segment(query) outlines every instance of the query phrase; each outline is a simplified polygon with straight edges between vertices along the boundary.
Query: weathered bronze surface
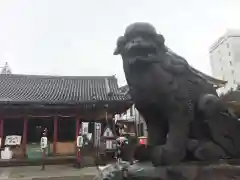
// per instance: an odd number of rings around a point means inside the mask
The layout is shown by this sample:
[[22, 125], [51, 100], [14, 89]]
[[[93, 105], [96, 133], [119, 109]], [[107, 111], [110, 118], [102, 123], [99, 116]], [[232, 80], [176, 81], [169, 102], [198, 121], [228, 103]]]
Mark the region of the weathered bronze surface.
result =
[[145, 119], [148, 130], [148, 147], [140, 146], [136, 149], [135, 158], [140, 161], [132, 165], [126, 164], [111, 165], [104, 170], [100, 179], [111, 180], [133, 179], [138, 180], [211, 180], [216, 179], [223, 180], [238, 179], [240, 176], [239, 161], [235, 159], [240, 157], [240, 124], [234, 114], [219, 98], [214, 87], [208, 80], [204, 74], [190, 66], [184, 58], [176, 54], [166, 47], [164, 37], [156, 32], [155, 28], [150, 23], [133, 23], [127, 27], [123, 36], [119, 37], [114, 54], [116, 55], [121, 54], [123, 61], [123, 66], [131, 97], [134, 102], [136, 107]]
[[228, 108], [219, 98], [214, 87], [208, 81], [202, 73], [190, 66], [186, 60], [169, 49], [165, 44], [165, 40], [163, 35], [159, 34], [151, 24], [138, 22], [132, 24], [127, 27], [123, 36], [119, 37], [114, 54], [122, 56], [124, 71], [131, 95], [136, 107], [145, 119], [148, 130], [148, 141], [149, 145], [147, 149], [140, 148], [141, 153], [136, 150], [136, 158], [140, 160], [151, 160], [154, 166], [165, 165], [171, 165], [183, 161], [198, 160], [202, 161], [211, 160], [217, 160], [225, 158], [240, 158], [240, 142], [238, 139], [240, 136], [240, 123], [234, 115]]

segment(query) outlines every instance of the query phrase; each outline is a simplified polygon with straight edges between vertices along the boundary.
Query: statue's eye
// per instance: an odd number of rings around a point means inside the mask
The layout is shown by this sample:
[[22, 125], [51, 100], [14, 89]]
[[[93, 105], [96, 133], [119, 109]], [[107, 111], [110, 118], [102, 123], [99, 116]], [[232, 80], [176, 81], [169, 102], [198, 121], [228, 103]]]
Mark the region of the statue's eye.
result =
[[145, 33], [141, 36], [144, 38], [149, 39], [155, 39], [156, 37], [156, 35], [151, 33]]

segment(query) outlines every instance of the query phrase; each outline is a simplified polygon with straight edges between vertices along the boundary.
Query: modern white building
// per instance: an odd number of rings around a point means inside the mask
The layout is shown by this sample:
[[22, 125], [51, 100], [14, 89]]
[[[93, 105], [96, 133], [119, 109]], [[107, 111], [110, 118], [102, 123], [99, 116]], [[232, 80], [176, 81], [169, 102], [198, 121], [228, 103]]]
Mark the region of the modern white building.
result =
[[227, 83], [225, 87], [218, 89], [219, 93], [224, 94], [230, 90], [235, 90], [240, 82], [240, 30], [229, 30], [221, 37], [211, 46], [209, 51], [210, 55], [210, 60], [212, 71], [212, 73], [215, 78], [227, 81]]

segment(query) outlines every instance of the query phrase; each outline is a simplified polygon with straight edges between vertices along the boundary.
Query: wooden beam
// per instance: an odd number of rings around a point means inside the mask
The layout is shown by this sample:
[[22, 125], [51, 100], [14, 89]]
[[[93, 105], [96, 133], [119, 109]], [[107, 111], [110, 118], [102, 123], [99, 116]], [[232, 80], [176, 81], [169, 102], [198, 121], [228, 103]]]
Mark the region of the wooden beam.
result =
[[53, 153], [56, 154], [56, 149], [57, 151], [56, 147], [57, 149], [56, 144], [57, 146], [57, 142], [58, 136], [57, 138], [58, 130], [58, 116], [54, 116], [54, 123], [53, 138]]

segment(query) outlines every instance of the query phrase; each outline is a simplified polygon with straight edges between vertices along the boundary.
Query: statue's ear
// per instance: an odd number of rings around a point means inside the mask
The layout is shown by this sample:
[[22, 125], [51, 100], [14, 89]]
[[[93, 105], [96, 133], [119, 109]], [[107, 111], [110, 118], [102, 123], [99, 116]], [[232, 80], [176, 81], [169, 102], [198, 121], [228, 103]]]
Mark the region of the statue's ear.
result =
[[117, 45], [116, 49], [115, 49], [113, 54], [115, 55], [119, 55], [121, 53], [121, 49], [123, 48], [125, 41], [125, 37], [124, 36], [120, 36], [117, 41]]

